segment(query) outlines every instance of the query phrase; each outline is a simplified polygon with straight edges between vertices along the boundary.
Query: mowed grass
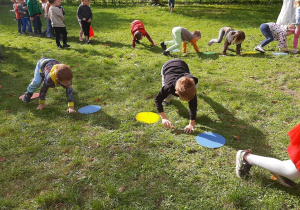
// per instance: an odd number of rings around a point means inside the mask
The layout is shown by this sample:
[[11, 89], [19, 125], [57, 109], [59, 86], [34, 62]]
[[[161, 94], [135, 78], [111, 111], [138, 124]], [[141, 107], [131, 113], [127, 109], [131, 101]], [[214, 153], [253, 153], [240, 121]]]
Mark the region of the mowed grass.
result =
[[[94, 17], [92, 24], [96, 36], [90, 46], [78, 41], [79, 27], [76, 18], [77, 5], [65, 5], [69, 49], [57, 49], [53, 39], [25, 36], [17, 34], [17, 25], [9, 11], [11, 6], [0, 6], [0, 40], [2, 53], [5, 60], [0, 66], [0, 209], [157, 209], [298, 209], [300, 189], [287, 189], [272, 179], [269, 172], [257, 167], [251, 168], [252, 176], [247, 180], [241, 180], [235, 177], [235, 155], [237, 150], [251, 148], [253, 153], [288, 160], [286, 151], [289, 141], [286, 133], [299, 122], [299, 54], [290, 54], [286, 56], [273, 56], [273, 52], [278, 51], [276, 41], [266, 47], [267, 53], [242, 56], [236, 56], [235, 52], [228, 51], [228, 57], [221, 57], [223, 44], [206, 45], [209, 40], [216, 37], [221, 26], [231, 26], [246, 32], [246, 39], [242, 46], [243, 52], [250, 51], [264, 38], [259, 29], [260, 23], [275, 21], [281, 6], [230, 6], [204, 5], [176, 6], [173, 14], [168, 14], [168, 7], [136, 6], [110, 6], [92, 5]], [[183, 134], [183, 128], [188, 124], [188, 104], [177, 99], [173, 100], [171, 105], [165, 108], [165, 112], [177, 128], [177, 132], [164, 129], [160, 122], [153, 124], [143, 124], [135, 120], [135, 115], [144, 111], [155, 111], [154, 99], [161, 86], [160, 68], [169, 58], [163, 56], [159, 45], [152, 47], [145, 37], [134, 51], [131, 46], [130, 23], [135, 19], [141, 19], [155, 43], [172, 39], [171, 31], [174, 26], [183, 26], [190, 30], [201, 30], [202, 37], [197, 44], [201, 52], [215, 51], [216, 55], [197, 54], [188, 45], [189, 54], [173, 53], [175, 57], [183, 59], [189, 66], [192, 73], [200, 79], [197, 89], [198, 106], [196, 131], [192, 134]], [[66, 113], [67, 105], [64, 89], [50, 89], [47, 96], [47, 110], [36, 110], [39, 101], [33, 100], [27, 105], [17, 98], [25, 92], [32, 77], [36, 62], [42, 57], [49, 57], [71, 66], [74, 73], [74, 87], [75, 109], [92, 104], [103, 106], [101, 111], [88, 115]], [[196, 135], [206, 131], [212, 131], [225, 137], [227, 141], [224, 147], [211, 149], [198, 145], [195, 139]], [[288, 42], [291, 50], [293, 37], [289, 37]]]

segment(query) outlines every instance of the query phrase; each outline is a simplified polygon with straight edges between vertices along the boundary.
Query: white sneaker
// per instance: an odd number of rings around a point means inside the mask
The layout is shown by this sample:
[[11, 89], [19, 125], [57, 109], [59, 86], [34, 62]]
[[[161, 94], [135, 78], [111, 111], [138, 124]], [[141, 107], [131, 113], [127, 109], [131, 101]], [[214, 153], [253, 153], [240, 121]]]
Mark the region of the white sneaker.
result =
[[296, 54], [297, 54], [297, 49], [294, 49], [290, 52]]
[[262, 53], [265, 53], [265, 51], [262, 47], [262, 46], [259, 45], [257, 46], [253, 49]]
[[79, 37], [79, 41], [83, 41], [83, 38], [81, 37]]

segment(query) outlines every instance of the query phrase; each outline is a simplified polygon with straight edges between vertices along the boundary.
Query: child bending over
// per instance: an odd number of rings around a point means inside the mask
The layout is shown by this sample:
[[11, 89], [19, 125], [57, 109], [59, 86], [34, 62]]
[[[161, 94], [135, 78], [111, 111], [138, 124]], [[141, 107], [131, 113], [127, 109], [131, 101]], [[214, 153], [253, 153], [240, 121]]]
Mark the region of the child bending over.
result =
[[245, 39], [245, 35], [243, 31], [235, 30], [230, 27], [222, 27], [219, 31], [219, 35], [217, 39], [213, 39], [208, 42], [209, 47], [210, 46], [214, 43], [221, 43], [221, 42], [224, 36], [225, 38], [225, 42], [223, 48], [222, 56], [226, 56], [226, 52], [228, 48], [228, 46], [232, 44], [236, 44], [236, 54], [240, 56], [241, 44]]
[[149, 41], [150, 41], [152, 45], [155, 45], [150, 36], [145, 29], [144, 25], [143, 24], [140, 20], [134, 20], [131, 24], [131, 33], [133, 37], [132, 41], [132, 45], [134, 49], [135, 47], [136, 42], [137, 44], [141, 43], [138, 41], [140, 40], [144, 37], [142, 36], [146, 36]]
[[32, 81], [29, 85], [26, 92], [24, 97], [22, 100], [25, 102], [29, 102], [32, 95], [40, 86], [42, 84], [39, 97], [39, 106], [36, 108], [41, 110], [45, 108], [45, 99], [47, 92], [49, 88], [56, 88], [57, 86], [61, 86], [65, 88], [67, 97], [68, 105], [69, 108], [67, 110], [68, 113], [73, 113], [77, 111], [74, 108], [74, 100], [72, 95], [73, 91], [72, 86], [72, 82], [73, 74], [71, 68], [64, 64], [60, 64], [57, 60], [47, 58], [43, 58], [37, 62], [34, 74], [34, 77]]
[[266, 157], [261, 156], [252, 154], [250, 150], [239, 150], [236, 155], [236, 175], [240, 178], [244, 177], [249, 175], [249, 172], [252, 166], [255, 165], [261, 167], [270, 171], [278, 180], [281, 184], [287, 187], [293, 187], [297, 184], [291, 180], [296, 180], [300, 178], [300, 123], [293, 128], [293, 129], [288, 132], [288, 135], [290, 139], [290, 144], [287, 149], [287, 152], [290, 158], [289, 160], [282, 161], [274, 158]]
[[[201, 38], [201, 34], [198, 30], [193, 32], [193, 33], [190, 32], [186, 29], [182, 27], [174, 27], [172, 30], [173, 41], [169, 41], [161, 42], [160, 44], [163, 50], [163, 55], [168, 56], [170, 56], [170, 51], [171, 51], [180, 47], [181, 46], [181, 42], [183, 42], [183, 52], [186, 53], [186, 51], [187, 43], [191, 43], [193, 46], [195, 51], [198, 53], [199, 51], [197, 44], [196, 44], [199, 39]], [[171, 44], [173, 45], [168, 48], [167, 48], [166, 44]]]
[[[278, 41], [278, 46], [280, 51], [288, 51], [287, 40], [287, 36], [288, 36], [295, 33], [295, 27], [292, 25], [287, 25], [282, 26], [272, 22], [268, 23], [265, 23], [261, 24], [260, 29], [262, 33], [266, 38], [258, 45], [253, 49], [262, 53], [265, 53], [265, 49], [264, 51], [263, 47], [268, 44], [274, 40]], [[285, 50], [283, 49], [284, 47], [285, 49]]]
[[90, 1], [88, 0], [82, 0], [82, 4], [79, 5], [77, 12], [77, 16], [81, 21], [81, 27], [83, 31], [85, 38], [86, 45], [90, 43], [89, 36], [90, 27], [92, 19], [92, 13], [91, 9], [89, 5], [90, 5]]
[[189, 124], [185, 127], [184, 132], [189, 133], [193, 132], [195, 128], [195, 123], [197, 108], [196, 83], [197, 84], [199, 80], [190, 73], [188, 65], [183, 61], [179, 59], [173, 59], [166, 62], [163, 66], [161, 70], [162, 80], [162, 88], [156, 96], [155, 101], [155, 105], [160, 116], [162, 120], [162, 124], [167, 128], [171, 128], [173, 127], [172, 123], [166, 116], [163, 108], [163, 104], [168, 105], [172, 99], [173, 95], [181, 98], [180, 99], [189, 103], [189, 110], [190, 120]]

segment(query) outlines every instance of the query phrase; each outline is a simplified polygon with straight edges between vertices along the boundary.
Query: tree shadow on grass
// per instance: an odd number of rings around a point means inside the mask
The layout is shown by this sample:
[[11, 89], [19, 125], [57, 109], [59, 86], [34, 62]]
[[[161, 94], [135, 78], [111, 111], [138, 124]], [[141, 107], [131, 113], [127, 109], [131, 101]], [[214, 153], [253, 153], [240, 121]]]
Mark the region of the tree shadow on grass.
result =
[[[250, 125], [246, 122], [242, 120], [235, 117], [233, 113], [232, 113], [223, 106], [212, 99], [204, 95], [198, 95], [198, 108], [199, 106], [199, 98], [203, 100], [203, 102], [208, 104], [214, 110], [211, 112], [216, 114], [218, 118], [217, 120], [213, 119], [206, 115], [197, 116], [196, 121], [196, 126], [197, 132], [187, 135], [192, 135], [196, 136], [201, 132], [211, 132], [216, 133], [223, 136], [226, 140], [226, 145], [235, 148], [236, 150], [245, 149], [249, 148], [254, 149], [261, 154], [268, 155], [268, 150], [269, 146], [264, 142], [265, 136], [260, 130]], [[177, 100], [172, 100], [171, 105], [176, 107], [178, 114], [184, 118], [189, 119], [189, 110], [183, 105], [181, 101]], [[186, 134], [180, 130], [174, 130], [171, 132], [178, 134]]]
[[201, 99], [211, 107], [218, 118], [218, 120], [212, 120], [209, 116], [205, 115], [199, 116], [196, 121], [199, 126], [200, 123], [199, 129], [206, 131], [210, 131], [222, 135], [226, 140], [226, 145], [235, 148], [236, 150], [243, 149], [254, 148], [259, 153], [267, 155], [269, 146], [264, 142], [265, 136], [260, 130], [250, 125], [246, 122], [242, 120], [235, 117], [233, 113], [232, 113], [223, 106], [217, 102], [210, 98], [204, 95], [197, 96]]

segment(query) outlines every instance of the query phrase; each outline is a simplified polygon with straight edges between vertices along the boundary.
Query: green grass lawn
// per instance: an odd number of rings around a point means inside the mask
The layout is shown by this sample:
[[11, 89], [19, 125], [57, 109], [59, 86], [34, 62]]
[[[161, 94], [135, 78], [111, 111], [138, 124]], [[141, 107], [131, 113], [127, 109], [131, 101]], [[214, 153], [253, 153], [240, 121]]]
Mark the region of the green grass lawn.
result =
[[[168, 14], [168, 7], [136, 6], [92, 6], [94, 17], [92, 24], [96, 36], [90, 46], [78, 41], [79, 27], [76, 17], [77, 5], [65, 5], [69, 49], [57, 49], [53, 39], [19, 35], [9, 6], [0, 6], [0, 40], [2, 53], [5, 60], [0, 66], [0, 209], [157, 209], [299, 209], [300, 188], [288, 189], [272, 180], [269, 172], [257, 167], [251, 168], [252, 176], [247, 180], [239, 180], [235, 174], [235, 155], [237, 150], [251, 148], [253, 153], [288, 160], [286, 149], [289, 143], [286, 133], [299, 122], [300, 87], [299, 82], [299, 54], [290, 54], [286, 56], [273, 56], [273, 52], [278, 51], [276, 41], [266, 46], [266, 54], [239, 56], [229, 50], [227, 58], [221, 56], [223, 44], [206, 45], [209, 40], [217, 37], [219, 29], [224, 25], [245, 31], [246, 39], [242, 45], [243, 52], [250, 51], [264, 38], [259, 29], [260, 23], [276, 21], [281, 6], [230, 6], [204, 5], [176, 6], [173, 14]], [[155, 43], [172, 39], [171, 31], [174, 26], [182, 26], [190, 30], [201, 30], [202, 36], [198, 43], [201, 52], [214, 51], [215, 55], [196, 54], [192, 46], [188, 45], [189, 54], [173, 53], [175, 57], [183, 59], [189, 66], [193, 75], [200, 79], [197, 89], [198, 105], [196, 130], [192, 135], [181, 132], [188, 122], [188, 103], [175, 99], [164, 111], [180, 132], [164, 129], [161, 123], [143, 124], [135, 120], [135, 114], [145, 111], [155, 111], [154, 99], [161, 86], [160, 68], [169, 58], [161, 55], [160, 45], [152, 47], [145, 37], [134, 51], [131, 46], [130, 23], [135, 19], [141, 19]], [[50, 89], [47, 96], [47, 110], [36, 110], [38, 99], [26, 104], [17, 98], [24, 93], [33, 76], [33, 70], [40, 57], [51, 57], [72, 67], [74, 74], [73, 84], [76, 109], [93, 104], [102, 106], [102, 111], [88, 115], [66, 113], [67, 105], [64, 89]], [[216, 149], [201, 147], [195, 140], [196, 135], [206, 131], [211, 131], [226, 137], [226, 146]], [[292, 35], [288, 38], [289, 48], [292, 49]]]

